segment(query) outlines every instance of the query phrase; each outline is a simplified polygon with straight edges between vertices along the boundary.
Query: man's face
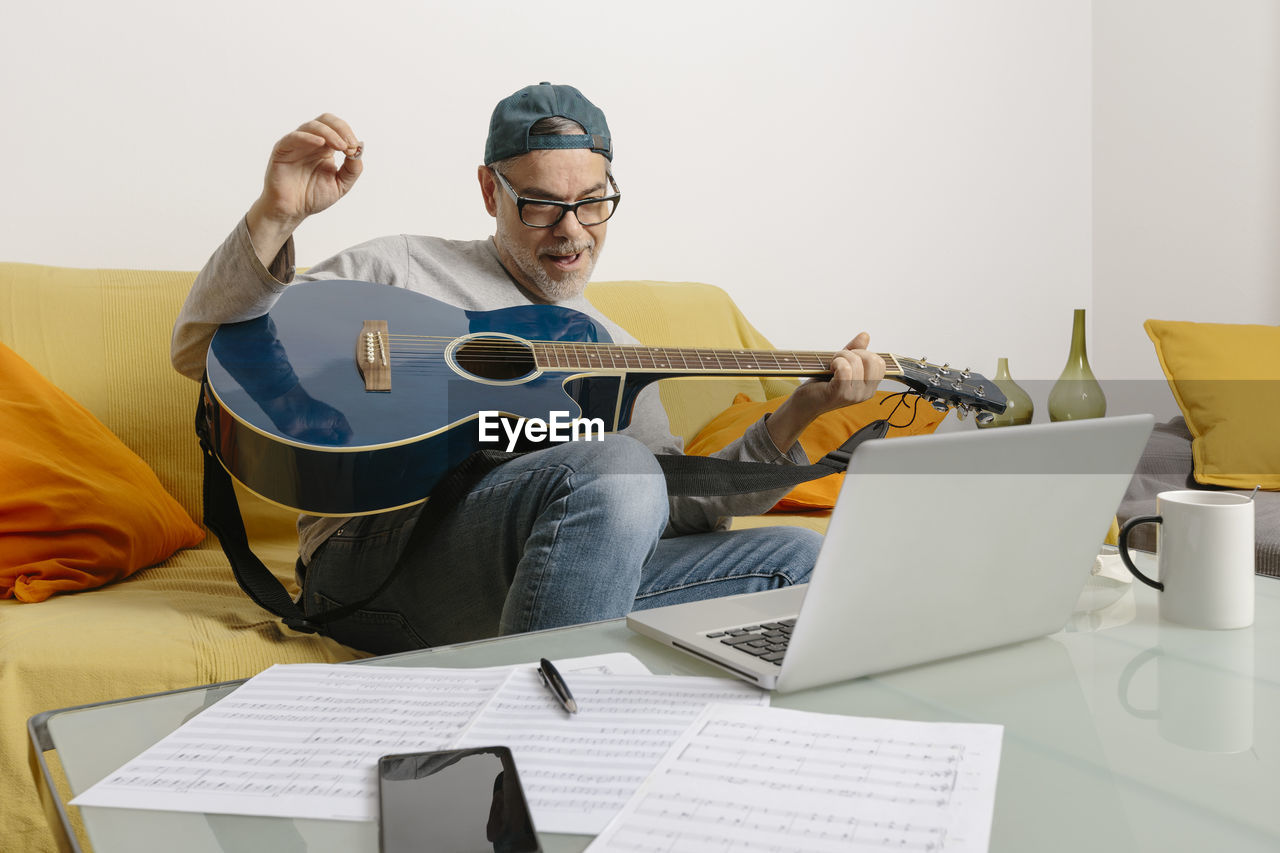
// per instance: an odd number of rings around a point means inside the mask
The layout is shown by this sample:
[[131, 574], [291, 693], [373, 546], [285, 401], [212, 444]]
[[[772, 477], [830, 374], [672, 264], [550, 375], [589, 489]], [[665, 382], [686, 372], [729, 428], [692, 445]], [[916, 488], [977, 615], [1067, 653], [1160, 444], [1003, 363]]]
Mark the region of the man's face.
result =
[[[606, 236], [607, 223], [583, 227], [573, 213], [566, 213], [555, 226], [548, 228], [530, 228], [521, 221], [515, 201], [486, 167], [480, 167], [479, 176], [487, 210], [497, 219], [495, 241], [502, 264], [521, 286], [549, 301], [558, 302], [580, 294], [590, 279]], [[586, 149], [537, 150], [522, 156], [503, 173], [514, 190], [521, 197], [566, 202], [609, 195], [612, 191], [607, 178], [607, 162], [603, 156]]]

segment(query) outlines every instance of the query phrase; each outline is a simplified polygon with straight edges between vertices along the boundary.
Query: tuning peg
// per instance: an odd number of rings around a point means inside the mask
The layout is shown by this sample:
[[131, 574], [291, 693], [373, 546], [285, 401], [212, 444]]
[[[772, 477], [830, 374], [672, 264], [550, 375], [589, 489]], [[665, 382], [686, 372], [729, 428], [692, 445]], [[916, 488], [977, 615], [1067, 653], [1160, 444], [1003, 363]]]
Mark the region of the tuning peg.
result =
[[976, 420], [978, 424], [983, 425], [990, 424], [995, 418], [994, 412], [986, 411], [981, 411], [976, 416]]
[[957, 407], [956, 414], [958, 420], [963, 421], [972, 410], [968, 404], [961, 404]]
[[934, 397], [930, 401], [931, 405], [938, 411], [943, 413], [947, 412], [949, 407], [943, 399]]
[[970, 377], [971, 373], [969, 368], [967, 367], [963, 369], [961, 375], [961, 379], [966, 380]]

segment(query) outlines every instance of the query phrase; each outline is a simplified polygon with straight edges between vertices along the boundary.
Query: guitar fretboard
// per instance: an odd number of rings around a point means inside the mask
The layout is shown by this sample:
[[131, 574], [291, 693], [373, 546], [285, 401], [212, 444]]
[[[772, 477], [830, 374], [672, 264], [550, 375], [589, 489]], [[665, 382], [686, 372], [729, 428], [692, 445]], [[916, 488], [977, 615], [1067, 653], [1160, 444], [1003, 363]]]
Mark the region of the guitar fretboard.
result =
[[[735, 374], [793, 376], [829, 375], [834, 352], [775, 351], [771, 350], [737, 350], [632, 346], [566, 342], [536, 342], [532, 344], [536, 364], [543, 370], [586, 371], [607, 371], [612, 370], [685, 374]], [[893, 354], [881, 353], [886, 362], [888, 376], [901, 372]]]

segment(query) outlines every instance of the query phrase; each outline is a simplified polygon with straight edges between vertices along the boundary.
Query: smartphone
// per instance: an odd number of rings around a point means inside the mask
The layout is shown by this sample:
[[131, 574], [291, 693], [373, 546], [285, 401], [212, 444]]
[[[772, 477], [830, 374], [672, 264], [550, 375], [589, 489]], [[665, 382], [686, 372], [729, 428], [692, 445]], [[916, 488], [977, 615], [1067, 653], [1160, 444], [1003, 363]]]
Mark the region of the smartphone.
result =
[[383, 756], [379, 761], [379, 825], [380, 851], [387, 853], [542, 853], [510, 748], [497, 746]]

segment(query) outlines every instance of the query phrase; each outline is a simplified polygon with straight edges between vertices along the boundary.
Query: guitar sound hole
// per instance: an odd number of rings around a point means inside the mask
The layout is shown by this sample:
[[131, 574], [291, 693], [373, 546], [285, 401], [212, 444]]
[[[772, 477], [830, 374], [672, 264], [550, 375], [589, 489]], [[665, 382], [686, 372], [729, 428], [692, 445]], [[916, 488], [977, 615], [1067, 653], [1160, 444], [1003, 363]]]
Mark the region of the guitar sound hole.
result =
[[523, 342], [501, 337], [477, 337], [466, 341], [455, 350], [454, 358], [459, 368], [478, 378], [497, 381], [509, 381], [529, 375], [537, 369], [530, 347]]

